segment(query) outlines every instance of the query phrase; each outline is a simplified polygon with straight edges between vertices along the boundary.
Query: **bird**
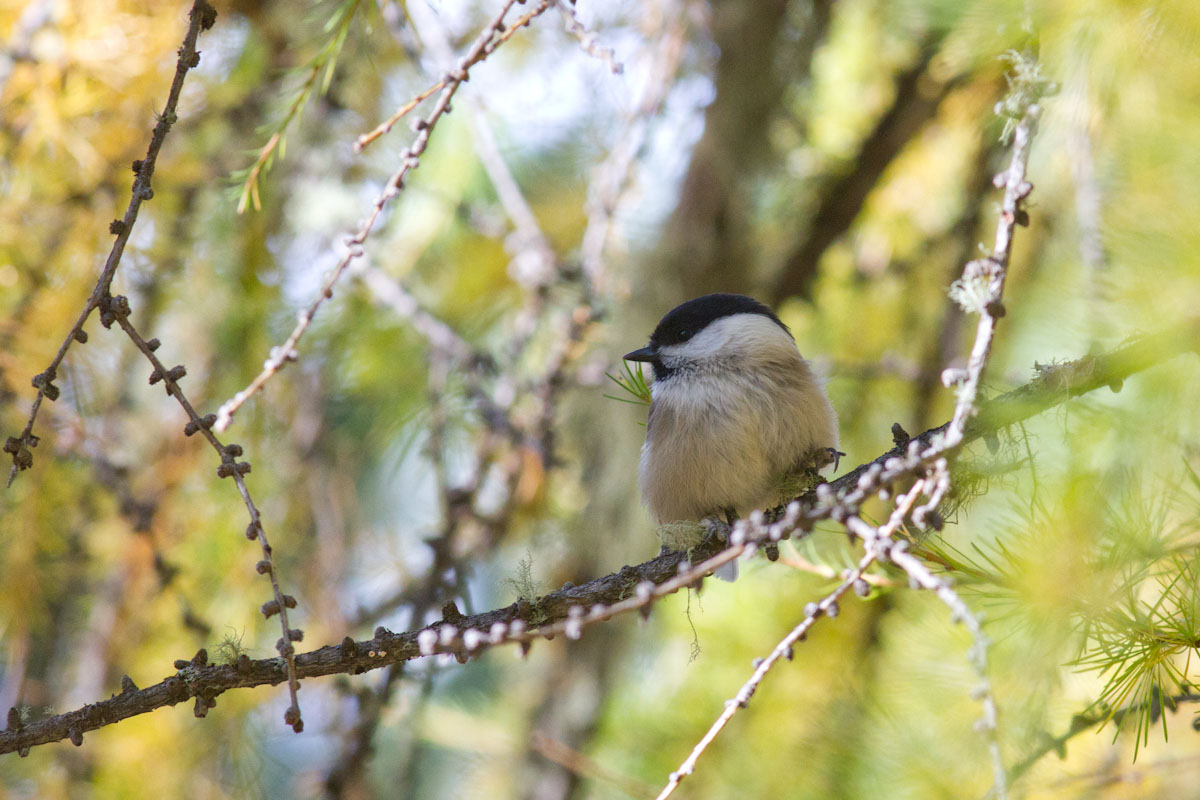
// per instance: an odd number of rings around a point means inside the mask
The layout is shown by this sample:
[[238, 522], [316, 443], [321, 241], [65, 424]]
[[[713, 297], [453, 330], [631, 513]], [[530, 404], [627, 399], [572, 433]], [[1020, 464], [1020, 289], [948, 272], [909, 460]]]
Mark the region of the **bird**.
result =
[[729, 521], [754, 509], [774, 506], [780, 499], [781, 481], [799, 471], [822, 467], [839, 457], [837, 416], [818, 377], [800, 353], [789, 329], [767, 305], [742, 294], [716, 293], [683, 302], [663, 316], [644, 347], [623, 355], [624, 360], [650, 364], [654, 373], [650, 406], [638, 472], [642, 500], [657, 524], [698, 520], [724, 513]]

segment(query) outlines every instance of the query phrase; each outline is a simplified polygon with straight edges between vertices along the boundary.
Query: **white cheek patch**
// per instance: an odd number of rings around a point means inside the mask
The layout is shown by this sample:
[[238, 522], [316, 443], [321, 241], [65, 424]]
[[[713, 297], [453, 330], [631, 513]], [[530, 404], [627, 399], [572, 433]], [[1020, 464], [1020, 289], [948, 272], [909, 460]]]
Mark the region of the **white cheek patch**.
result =
[[682, 357], [692, 360], [704, 360], [718, 356], [724, 349], [730, 337], [732, 331], [731, 324], [737, 317], [725, 317], [710, 324], [688, 341], [662, 348], [663, 355], [669, 357]]
[[777, 479], [810, 457], [816, 449], [837, 446], [837, 416], [786, 329], [765, 315], [744, 313], [716, 320], [688, 341], [660, 348], [660, 357], [668, 370], [652, 387], [653, 398], [645, 443], [639, 465], [639, 479], [645, 503], [658, 523], [696, 519], [723, 508], [733, 508], [743, 513], [778, 501]]

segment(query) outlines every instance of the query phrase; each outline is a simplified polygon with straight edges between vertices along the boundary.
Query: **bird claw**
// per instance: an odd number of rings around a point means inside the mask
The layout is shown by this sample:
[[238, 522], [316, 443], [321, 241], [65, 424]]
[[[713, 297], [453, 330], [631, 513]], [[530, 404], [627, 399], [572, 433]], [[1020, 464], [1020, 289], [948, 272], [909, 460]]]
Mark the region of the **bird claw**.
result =
[[838, 469], [840, 464], [840, 458], [847, 454], [840, 451], [833, 447], [818, 449], [813, 458], [813, 467], [818, 471], [831, 463], [835, 473]]

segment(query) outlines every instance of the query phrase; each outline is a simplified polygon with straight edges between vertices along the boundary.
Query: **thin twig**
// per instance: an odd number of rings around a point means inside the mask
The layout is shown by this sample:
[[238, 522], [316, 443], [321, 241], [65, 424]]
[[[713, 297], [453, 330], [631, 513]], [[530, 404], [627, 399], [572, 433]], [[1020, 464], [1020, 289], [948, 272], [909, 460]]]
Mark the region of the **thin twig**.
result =
[[650, 39], [654, 44], [650, 61], [646, 68], [648, 76], [640, 95], [610, 153], [594, 172], [586, 205], [587, 225], [582, 239], [580, 255], [583, 269], [591, 295], [602, 296], [610, 291], [604, 253], [615, 222], [631, 183], [633, 167], [645, 149], [651, 121], [659, 112], [671, 88], [683, 54], [686, 30], [683, 2], [668, 0], [661, 13], [664, 29]]
[[983, 630], [980, 617], [974, 614], [953, 588], [948, 580], [934, 576], [920, 559], [915, 557], [904, 548], [894, 548], [890, 555], [894, 563], [902, 569], [923, 588], [933, 591], [941, 601], [951, 609], [952, 620], [963, 623], [971, 634], [973, 642], [969, 651], [969, 659], [979, 678], [979, 682], [971, 694], [981, 703], [983, 715], [976, 728], [984, 735], [993, 769], [993, 796], [999, 800], [1007, 798], [1007, 772], [1000, 747], [997, 729], [997, 705], [988, 672], [987, 650], [991, 642]]
[[112, 303], [109, 308], [119, 307], [111, 312], [116, 322], [153, 365], [151, 383], [162, 381], [168, 394], [176, 399], [189, 418], [189, 424], [185, 428], [185, 436], [200, 432], [218, 454], [222, 462], [217, 471], [219, 477], [233, 477], [251, 520], [245, 532], [248, 539], [257, 540], [260, 545], [262, 557], [257, 566], [257, 571], [268, 576], [272, 588], [273, 598], [269, 614], [264, 606], [264, 615], [278, 614], [283, 635], [276, 646], [287, 665], [286, 672], [291, 704], [285, 713], [285, 720], [297, 734], [302, 731], [303, 726], [298, 699], [299, 686], [294, 657], [295, 650], [293, 642], [299, 641], [302, 635], [301, 630], [289, 628], [288, 609], [295, 606], [295, 599], [283, 593], [279, 582], [271, 546], [268, 541], [259, 510], [254, 502], [244, 481], [244, 475], [250, 473], [250, 462], [236, 460], [244, 452], [239, 445], [224, 445], [211, 431], [213, 417], [200, 417], [177, 382], [185, 373], [181, 365], [169, 370], [155, 353], [158, 347], [158, 340], [153, 340], [153, 344], [144, 339], [129, 320], [126, 304]]
[[[517, 364], [537, 333], [538, 323], [543, 319], [547, 296], [546, 290], [555, 280], [563, 277], [562, 263], [544, 232], [504, 158], [485, 114], [480, 105], [468, 97], [469, 121], [473, 130], [473, 146], [500, 200], [501, 205], [515, 230], [504, 242], [510, 256], [509, 275], [526, 292], [523, 307], [516, 313], [512, 331], [507, 336], [506, 356], [509, 363]], [[436, 57], [444, 61], [451, 57], [446, 35], [435, 15], [418, 5], [410, 9], [415, 27], [422, 39], [428, 42]], [[545, 385], [547, 378], [539, 376], [538, 385]]]
[[[471, 66], [486, 57], [504, 37], [494, 41], [498, 28], [503, 26], [503, 16], [517, 0], [507, 0], [503, 10], [483, 32], [457, 66], [442, 81], [443, 87], [436, 103], [428, 116], [419, 120], [415, 126], [418, 132], [416, 138], [401, 154], [401, 165], [388, 181], [369, 214], [356, 232], [345, 240], [346, 250], [327, 278], [319, 294], [300, 315], [297, 324], [283, 344], [272, 349], [260, 373], [244, 388], [219, 407], [215, 429], [219, 432], [225, 431], [231, 423], [234, 414], [289, 362], [299, 357], [296, 348], [322, 304], [332, 296], [333, 287], [352, 261], [364, 255], [364, 246], [384, 208], [403, 188], [406, 175], [418, 166], [436, 124], [449, 109], [451, 101], [460, 86], [468, 79]], [[544, 11], [549, 0], [543, 0], [538, 12]], [[511, 35], [512, 28], [504, 32]]]
[[216, 22], [216, 10], [205, 0], [195, 0], [189, 14], [189, 24], [178, 54], [175, 73], [164, 109], [157, 119], [145, 157], [132, 163], [135, 174], [130, 201], [123, 219], [111, 222], [110, 229], [116, 238], [90, 296], [45, 371], [34, 378], [34, 386], [38, 389], [26, 424], [19, 437], [9, 437], [3, 451], [12, 455], [13, 463], [8, 481], [10, 487], [18, 471], [29, 468], [33, 462], [32, 449], [39, 441], [32, 431], [43, 400], [48, 397], [52, 402], [58, 395], [59, 389], [52, 384], [72, 342], [87, 342], [83, 327], [90, 316], [109, 296], [110, 287], [143, 202], [153, 197], [151, 182], [159, 153], [169, 131], [177, 120], [177, 107], [187, 72], [199, 64], [200, 54], [195, 48], [200, 32], [209, 30]]
[[555, 4], [559, 9], [563, 18], [566, 30], [578, 39], [583, 50], [593, 57], [605, 63], [613, 74], [622, 74], [624, 70], [624, 65], [616, 59], [613, 49], [599, 45], [596, 35], [587, 29], [579, 18], [573, 1], [564, 2], [556, 0]]
[[[537, 6], [507, 25], [503, 18], [518, 0], [506, 0], [504, 6], [484, 29], [464, 59], [459, 62], [458, 72], [464, 73], [475, 65], [487, 59], [496, 49], [523, 27], [528, 25], [549, 8], [552, 0], [543, 0]], [[357, 139], [355, 145], [356, 152], [361, 152], [372, 143], [388, 132], [404, 117], [423, 101], [437, 92], [447, 88], [455, 80], [453, 72], [400, 107], [388, 120]]]
[[[799, 571], [829, 579], [839, 578], [839, 571], [827, 564], [815, 563], [797, 553], [795, 555], [783, 555], [779, 558], [778, 563], [791, 567]], [[863, 580], [870, 586], [887, 587], [897, 586], [897, 582], [883, 575], [867, 573], [862, 576]]]
[[538, 754], [579, 776], [610, 784], [631, 797], [637, 798], [648, 796], [653, 790], [652, 786], [611, 769], [540, 730], [535, 730], [530, 737], [530, 747]]
[[[536, 288], [548, 284], [556, 272], [557, 257], [502, 155], [491, 127], [479, 103], [468, 95], [463, 98], [468, 107], [470, 124], [473, 132], [472, 143], [499, 198], [502, 207], [514, 226], [514, 234], [506, 240], [505, 245], [513, 259], [510, 271], [517, 282], [528, 288]], [[415, 30], [433, 53], [440, 68], [452, 61], [453, 55], [448, 37], [436, 15], [423, 5], [415, 4], [409, 10]]]
[[1012, 154], [1008, 168], [996, 178], [1005, 189], [992, 253], [985, 259], [973, 261], [966, 265], [961, 282], [972, 285], [987, 294], [979, 300], [977, 308], [980, 316], [975, 339], [965, 372], [943, 375], [946, 384], [958, 383], [955, 414], [947, 431], [945, 453], [961, 442], [968, 419], [975, 414], [978, 389], [990, 354], [998, 320], [1004, 316], [1003, 293], [1016, 225], [1027, 222], [1026, 212], [1021, 206], [1034, 187], [1026, 179], [1026, 170], [1036, 122], [1040, 115], [1040, 106], [1035, 103], [1028, 107], [1014, 131]]
[[481, 372], [495, 372], [492, 356], [463, 339], [451, 326], [426, 308], [399, 283], [378, 268], [359, 264], [352, 271], [352, 275], [367, 287], [376, 301], [386, 306], [412, 326], [413, 330], [423, 338], [433, 352], [439, 353], [450, 359], [463, 376], [468, 394], [492, 429], [507, 434], [510, 438], [517, 435], [518, 427], [510, 416], [511, 400], [502, 403], [488, 395], [480, 384]]
[[377, 301], [387, 306], [400, 317], [408, 322], [419, 335], [434, 349], [452, 356], [459, 365], [466, 366], [486, 360], [486, 355], [464, 339], [446, 323], [431, 312], [400, 284], [378, 268], [363, 264], [355, 266], [351, 274], [366, 286]]
[[[323, 786], [326, 797], [335, 800], [339, 798], [360, 796], [367, 764], [372, 753], [372, 742], [388, 699], [396, 683], [403, 677], [404, 665], [395, 665], [387, 670], [381, 684], [375, 690], [363, 685], [355, 695], [356, 704], [356, 720], [337, 726], [346, 732], [346, 740], [338, 756], [328, 770]], [[426, 696], [423, 692], [420, 702], [424, 702]]]
[[837, 616], [839, 599], [863, 578], [863, 574], [881, 556], [883, 546], [898, 529], [924, 488], [924, 481], [918, 480], [909, 491], [897, 501], [897, 505], [886, 524], [877, 529], [866, 526], [865, 537], [870, 537], [866, 552], [854, 568], [846, 572], [841, 583], [817, 603], [810, 603], [805, 610], [805, 618], [783, 638], [766, 658], [759, 661], [752, 676], [743, 685], [733, 699], [726, 701], [724, 710], [677, 770], [670, 775], [667, 784], [655, 800], [666, 800], [687, 776], [693, 773], [698, 760], [715, 738], [741, 708], [745, 708], [770, 669], [783, 657], [791, 661], [794, 645], [806, 636], [808, 631], [820, 616]]

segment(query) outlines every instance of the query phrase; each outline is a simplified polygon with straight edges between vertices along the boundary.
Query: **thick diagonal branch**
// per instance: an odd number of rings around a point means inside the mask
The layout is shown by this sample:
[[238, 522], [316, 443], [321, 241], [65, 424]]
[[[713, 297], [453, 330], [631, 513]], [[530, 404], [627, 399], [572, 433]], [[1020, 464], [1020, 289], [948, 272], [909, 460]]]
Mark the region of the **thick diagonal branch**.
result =
[[[729, 547], [714, 537], [691, 551], [691, 566], [683, 553], [667, 552], [636, 566], [545, 595], [534, 602], [523, 601], [480, 614], [447, 618], [422, 629], [397, 634], [379, 628], [374, 638], [357, 642], [351, 639], [295, 656], [296, 677], [301, 679], [339, 673], [357, 674], [437, 653], [450, 653], [464, 660], [498, 643], [528, 643], [550, 632], [578, 636], [582, 628], [630, 611], [648, 608], [656, 599], [695, 582], [717, 563], [731, 560], [743, 550]], [[1042, 369], [1034, 381], [983, 404], [978, 415], [967, 424], [963, 434], [964, 445], [1100, 387], [1118, 387], [1132, 375], [1185, 352], [1200, 352], [1200, 317], [1165, 331], [1133, 339], [1112, 352]], [[154, 686], [139, 690], [131, 685], [119, 696], [26, 725], [10, 714], [9, 727], [0, 733], [0, 753], [26, 751], [31, 747], [68, 738], [81, 741], [83, 733], [195, 697], [214, 698], [227, 690], [280, 683], [287, 679], [286, 663], [280, 658], [256, 660], [244, 658], [234, 665], [188, 666]], [[867, 473], [879, 473], [889, 462], [902, 461], [944, 432], [950, 422], [914, 437], [919, 447], [899, 446], [800, 498], [798, 520], [828, 516], [836, 506], [820, 500], [857, 490]]]

